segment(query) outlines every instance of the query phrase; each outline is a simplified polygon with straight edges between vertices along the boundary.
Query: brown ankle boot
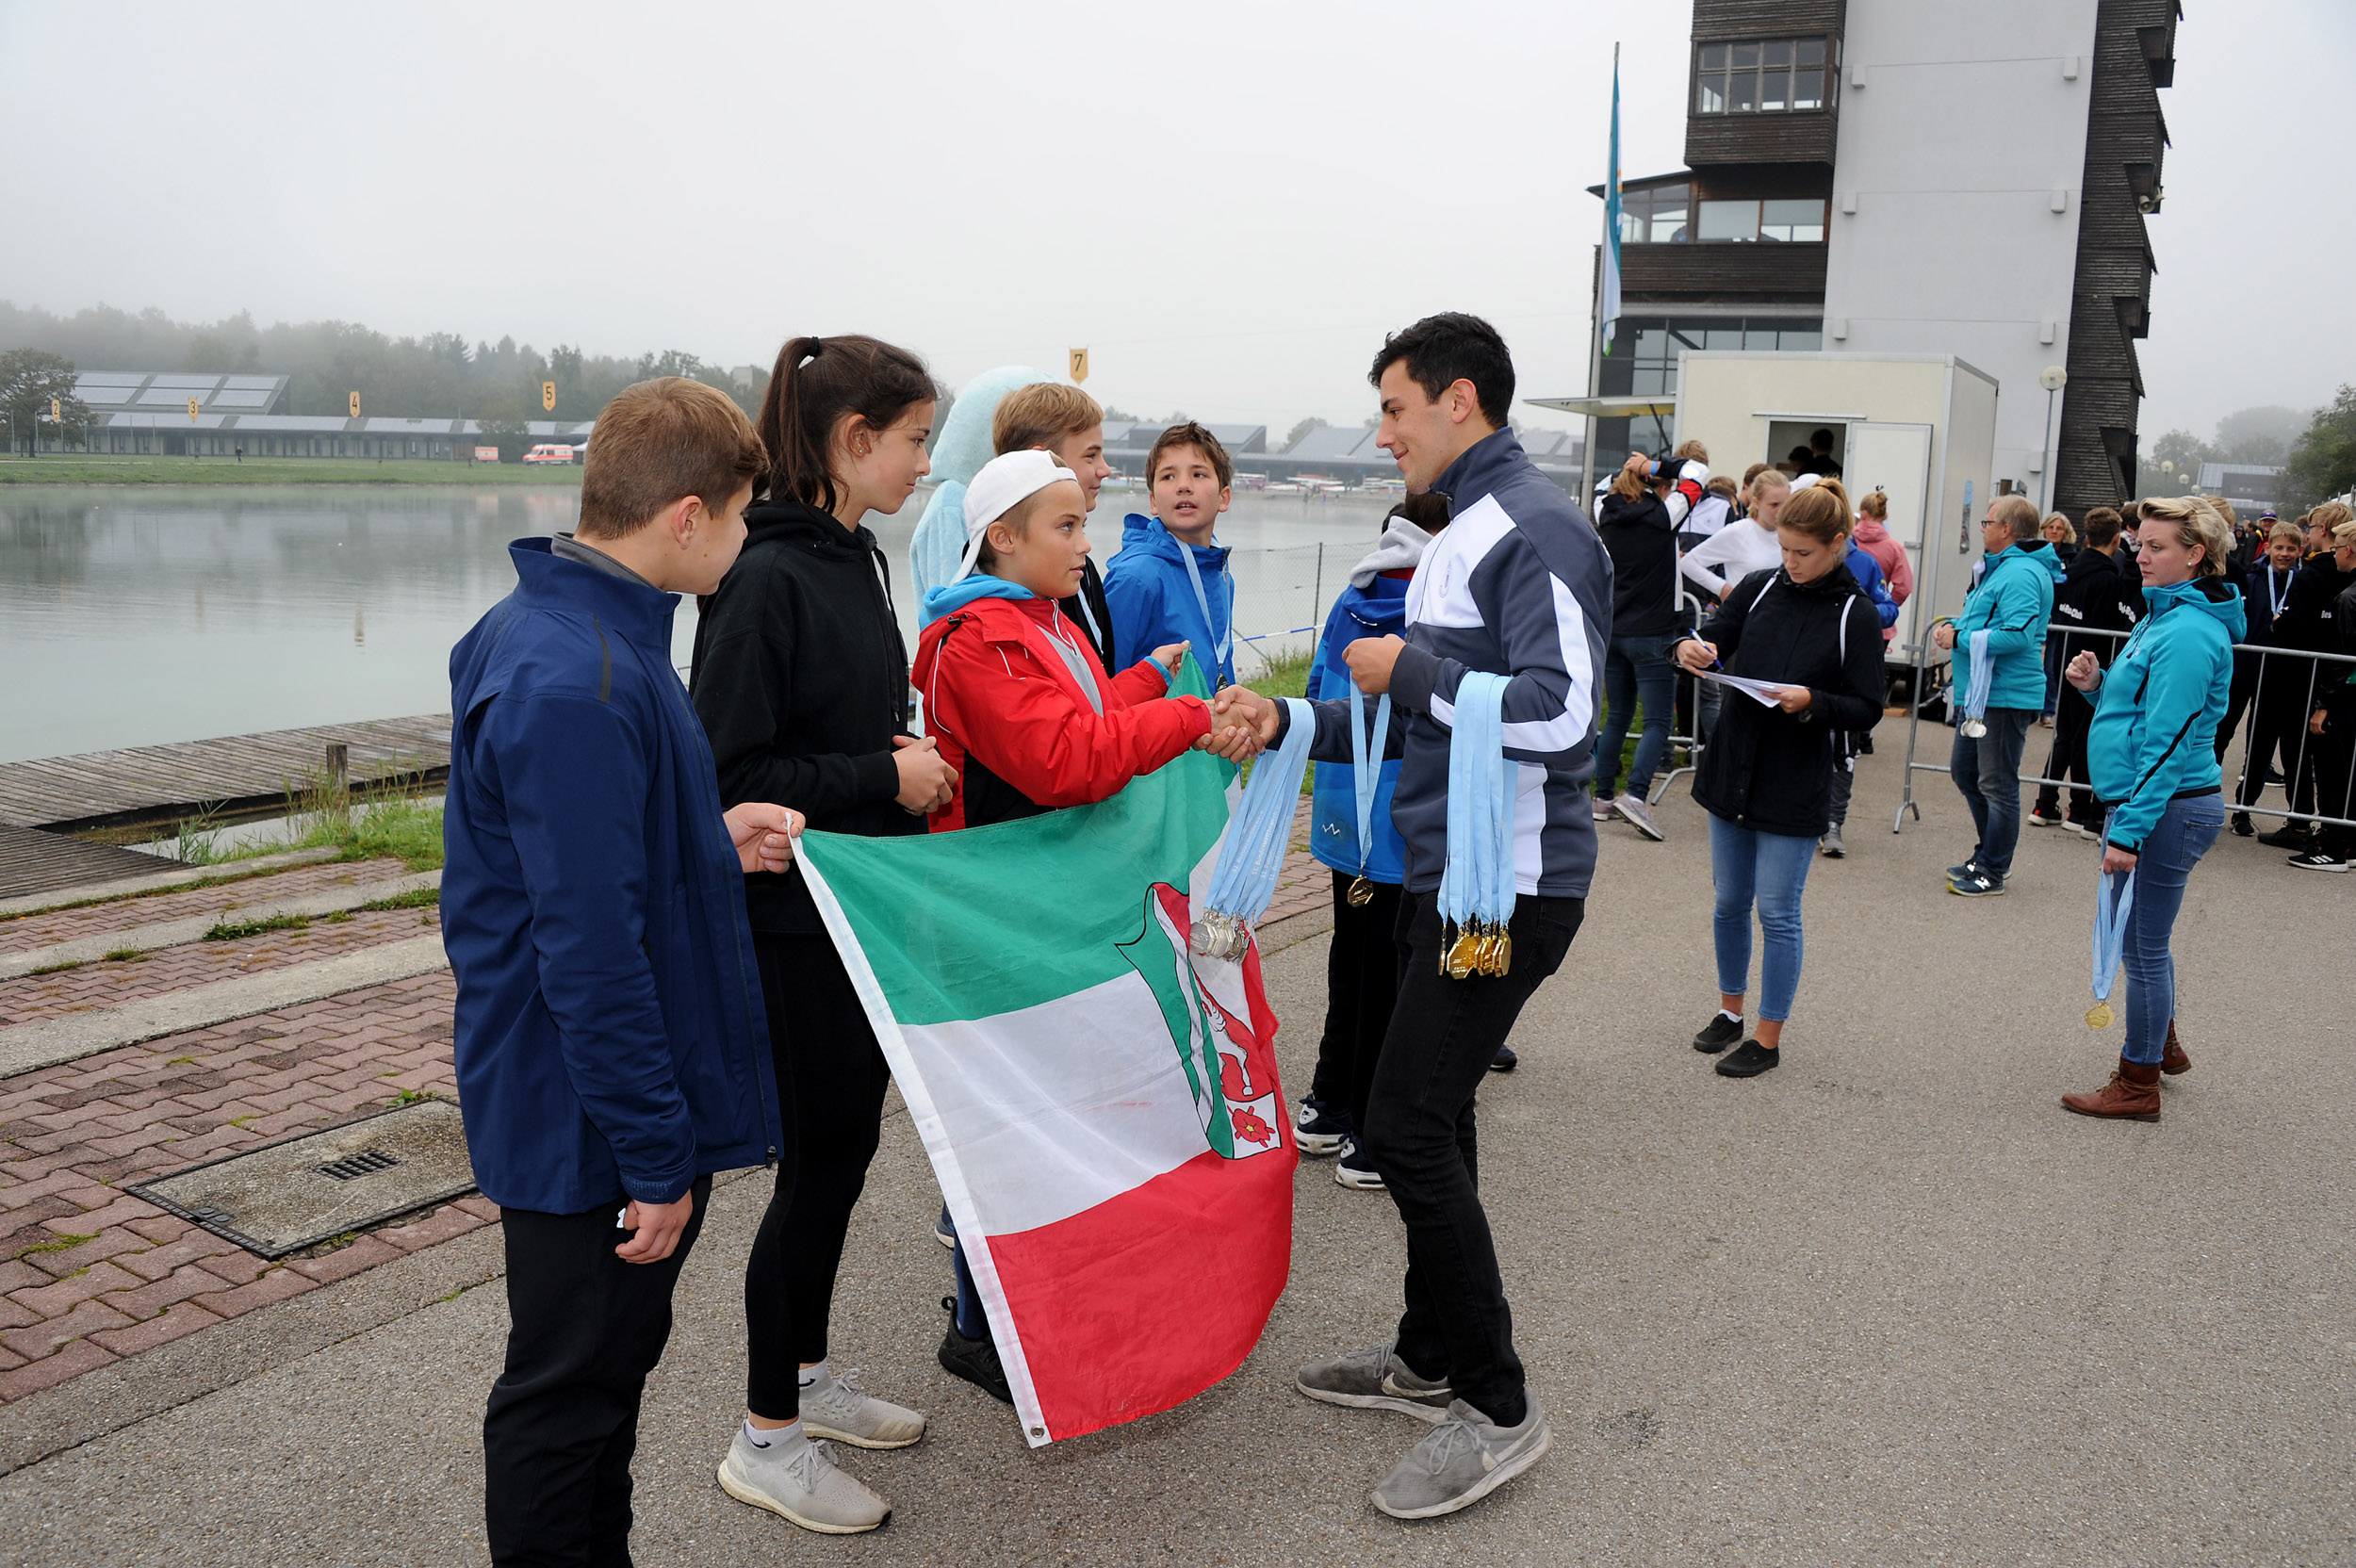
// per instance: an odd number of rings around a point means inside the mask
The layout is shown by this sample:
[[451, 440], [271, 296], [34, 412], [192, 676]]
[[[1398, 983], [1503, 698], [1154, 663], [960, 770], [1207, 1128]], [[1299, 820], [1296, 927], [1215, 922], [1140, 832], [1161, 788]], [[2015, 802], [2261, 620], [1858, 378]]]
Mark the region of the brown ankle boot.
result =
[[2191, 1065], [2188, 1056], [2179, 1043], [2175, 1021], [2171, 1019], [2165, 1046], [2161, 1070], [2168, 1075], [2181, 1074], [2188, 1070]]
[[2091, 1117], [2158, 1121], [2162, 1111], [2158, 1086], [2160, 1064], [2138, 1064], [2122, 1058], [2108, 1083], [2094, 1092], [2061, 1096], [2061, 1103], [2066, 1110]]

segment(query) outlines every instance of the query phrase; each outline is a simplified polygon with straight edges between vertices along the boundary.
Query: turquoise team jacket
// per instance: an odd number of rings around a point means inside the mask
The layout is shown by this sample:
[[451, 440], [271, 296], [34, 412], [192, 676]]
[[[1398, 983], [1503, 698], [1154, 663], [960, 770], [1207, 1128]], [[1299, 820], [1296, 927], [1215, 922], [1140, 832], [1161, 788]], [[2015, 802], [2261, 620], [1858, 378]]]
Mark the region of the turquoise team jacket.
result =
[[2040, 541], [2032, 546], [2014, 545], [1988, 558], [1980, 584], [1972, 591], [1955, 621], [1956, 642], [1953, 657], [1953, 680], [1958, 703], [1971, 687], [1971, 639], [1974, 630], [1988, 629], [1988, 650], [1994, 671], [1987, 699], [1988, 707], [2042, 710], [2045, 688], [2042, 656], [2047, 626], [2053, 615], [2055, 586], [2064, 577], [2064, 568], [2049, 543]]
[[2113, 806], [2107, 841], [2135, 854], [2171, 799], [2218, 790], [2221, 773], [2215, 747], [2215, 731], [2228, 702], [2233, 670], [2232, 645], [2242, 640], [2247, 613], [2238, 589], [2218, 577], [2143, 589], [2149, 612], [2133, 632], [2098, 690], [2087, 743], [2090, 781], [2098, 797]]

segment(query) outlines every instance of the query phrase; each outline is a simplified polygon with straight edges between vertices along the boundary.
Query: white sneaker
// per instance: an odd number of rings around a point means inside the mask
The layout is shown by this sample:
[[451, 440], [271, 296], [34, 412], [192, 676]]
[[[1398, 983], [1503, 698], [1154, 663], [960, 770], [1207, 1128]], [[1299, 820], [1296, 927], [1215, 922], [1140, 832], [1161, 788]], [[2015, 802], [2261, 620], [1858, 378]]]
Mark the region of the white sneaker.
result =
[[1385, 1183], [1381, 1173], [1364, 1153], [1356, 1137], [1346, 1137], [1342, 1140], [1334, 1169], [1334, 1179], [1337, 1184], [1355, 1190], [1369, 1191], [1385, 1191]]
[[801, 1527], [823, 1534], [850, 1534], [874, 1530], [888, 1518], [892, 1505], [836, 1466], [832, 1446], [797, 1429], [776, 1436], [766, 1447], [754, 1445], [741, 1422], [734, 1439], [716, 1474], [721, 1488], [738, 1501], [777, 1513]]
[[867, 1449], [895, 1449], [914, 1445], [924, 1435], [925, 1418], [920, 1413], [871, 1396], [859, 1381], [859, 1369], [851, 1367], [838, 1376], [830, 1372], [800, 1390], [799, 1401], [803, 1426], [810, 1438], [836, 1440]]
[[1605, 798], [1591, 799], [1593, 819], [1597, 822], [1605, 822], [1611, 820], [1614, 814], [1612, 800]]
[[1612, 803], [1615, 811], [1646, 837], [1656, 841], [1663, 841], [1665, 834], [1656, 824], [1649, 809], [1640, 795], [1630, 792], [1615, 797]]

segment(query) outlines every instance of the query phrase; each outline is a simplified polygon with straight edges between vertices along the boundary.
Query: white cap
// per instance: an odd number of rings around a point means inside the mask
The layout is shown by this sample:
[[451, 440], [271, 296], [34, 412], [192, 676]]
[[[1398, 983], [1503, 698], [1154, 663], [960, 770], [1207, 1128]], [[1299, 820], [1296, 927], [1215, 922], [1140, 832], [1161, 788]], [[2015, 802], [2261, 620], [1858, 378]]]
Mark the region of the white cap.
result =
[[1055, 482], [1075, 480], [1076, 476], [1051, 452], [1040, 449], [1027, 449], [999, 455], [982, 466], [968, 485], [963, 503], [968, 546], [953, 581], [961, 579], [973, 571], [987, 528], [1031, 496]]
[[1792, 479], [1791, 487], [1795, 493], [1815, 486], [1819, 482], [1821, 476], [1814, 473], [1804, 473]]

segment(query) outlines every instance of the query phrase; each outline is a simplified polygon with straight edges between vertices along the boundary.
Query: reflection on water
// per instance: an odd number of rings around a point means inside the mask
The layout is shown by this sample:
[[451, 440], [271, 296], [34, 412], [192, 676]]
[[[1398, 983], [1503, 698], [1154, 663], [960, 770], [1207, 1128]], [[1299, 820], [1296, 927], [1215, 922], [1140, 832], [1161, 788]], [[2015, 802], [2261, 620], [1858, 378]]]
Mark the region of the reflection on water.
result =
[[[515, 582], [507, 543], [573, 527], [578, 488], [390, 486], [0, 489], [0, 761], [446, 709], [449, 648]], [[1239, 625], [1248, 632], [1312, 623], [1378, 531], [1382, 501], [1309, 502], [1243, 494], [1220, 527], [1221, 541], [1238, 547]], [[896, 517], [870, 518], [890, 554], [904, 627], [914, 649], [914, 605], [906, 572], [906, 547], [928, 492], [921, 492]], [[1091, 522], [1100, 561], [1117, 547], [1121, 512], [1143, 504], [1141, 494], [1107, 492]], [[683, 600], [675, 624], [674, 659], [684, 666], [693, 642], [695, 606]]]

